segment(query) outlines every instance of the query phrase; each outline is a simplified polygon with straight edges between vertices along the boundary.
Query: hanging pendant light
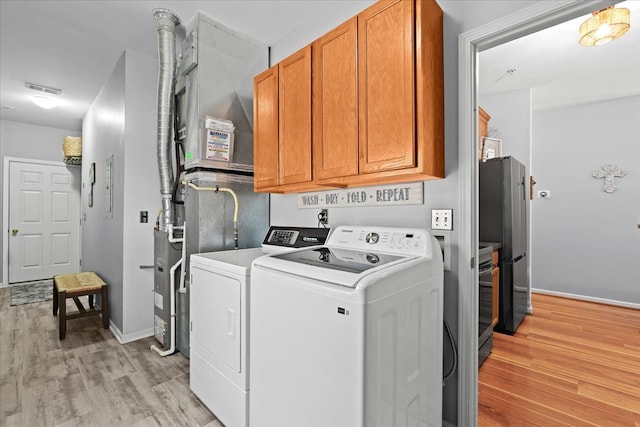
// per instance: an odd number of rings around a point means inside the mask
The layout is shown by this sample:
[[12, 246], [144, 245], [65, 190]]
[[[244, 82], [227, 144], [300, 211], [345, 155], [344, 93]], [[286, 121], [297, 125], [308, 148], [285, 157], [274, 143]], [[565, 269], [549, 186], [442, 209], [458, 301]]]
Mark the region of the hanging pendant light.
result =
[[581, 24], [579, 28], [579, 43], [583, 46], [597, 46], [605, 44], [620, 37], [630, 29], [630, 10], [625, 8], [615, 8], [611, 6], [608, 8], [593, 12], [592, 16]]

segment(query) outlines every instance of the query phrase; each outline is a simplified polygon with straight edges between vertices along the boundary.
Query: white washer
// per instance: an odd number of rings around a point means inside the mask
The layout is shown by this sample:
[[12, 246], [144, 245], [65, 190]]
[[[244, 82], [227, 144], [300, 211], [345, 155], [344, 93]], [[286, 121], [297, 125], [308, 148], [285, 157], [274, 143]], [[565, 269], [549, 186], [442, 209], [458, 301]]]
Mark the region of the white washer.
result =
[[442, 255], [436, 240], [427, 230], [377, 227], [341, 227], [331, 233], [327, 245], [260, 257], [254, 261], [252, 270], [250, 359], [251, 369], [250, 386], [251, 392], [250, 423], [252, 427], [316, 427], [337, 426], [341, 427], [441, 426], [442, 384], [443, 274]]
[[248, 426], [249, 410], [249, 371], [248, 360], [249, 304], [251, 265], [254, 259], [268, 253], [324, 243], [329, 229], [278, 227], [271, 227], [263, 243], [263, 248], [256, 248], [193, 254], [190, 258], [190, 317], [191, 321], [190, 336], [190, 388], [211, 411], [228, 427]]

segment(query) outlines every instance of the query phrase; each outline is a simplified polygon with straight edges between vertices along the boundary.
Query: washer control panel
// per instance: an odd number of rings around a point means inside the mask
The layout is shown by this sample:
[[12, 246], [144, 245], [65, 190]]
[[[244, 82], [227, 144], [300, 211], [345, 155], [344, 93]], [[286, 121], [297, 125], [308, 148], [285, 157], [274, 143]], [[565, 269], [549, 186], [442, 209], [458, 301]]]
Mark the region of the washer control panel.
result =
[[432, 248], [431, 237], [427, 229], [402, 228], [388, 227], [340, 226], [331, 233], [327, 242], [327, 246], [332, 246], [352, 249], [356, 250], [359, 249], [369, 251], [393, 253], [409, 255], [426, 256], [430, 255]]
[[292, 245], [296, 242], [299, 232], [292, 230], [272, 230], [267, 239], [267, 244], [280, 245]]

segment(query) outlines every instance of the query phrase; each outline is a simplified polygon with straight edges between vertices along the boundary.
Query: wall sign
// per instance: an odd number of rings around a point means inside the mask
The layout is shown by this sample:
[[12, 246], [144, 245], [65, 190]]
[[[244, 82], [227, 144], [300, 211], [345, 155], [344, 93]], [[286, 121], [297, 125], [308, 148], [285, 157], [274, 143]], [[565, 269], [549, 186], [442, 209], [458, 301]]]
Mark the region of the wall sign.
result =
[[310, 208], [352, 207], [365, 206], [381, 206], [423, 204], [423, 182], [412, 183], [382, 186], [329, 190], [316, 192], [300, 193], [297, 196], [297, 208]]
[[615, 165], [609, 164], [605, 164], [599, 169], [593, 172], [592, 176], [597, 179], [605, 179], [602, 190], [608, 193], [611, 193], [617, 190], [614, 180], [615, 177], [624, 177], [628, 172]]

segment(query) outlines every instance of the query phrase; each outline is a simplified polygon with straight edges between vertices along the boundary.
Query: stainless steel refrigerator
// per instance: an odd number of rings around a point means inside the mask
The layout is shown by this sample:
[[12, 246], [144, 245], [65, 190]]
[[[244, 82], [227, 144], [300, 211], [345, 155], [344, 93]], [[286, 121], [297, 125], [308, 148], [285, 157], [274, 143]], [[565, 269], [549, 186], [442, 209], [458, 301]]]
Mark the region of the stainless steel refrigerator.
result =
[[499, 319], [494, 331], [511, 334], [515, 332], [527, 313], [529, 286], [527, 270], [527, 234], [528, 222], [526, 209], [528, 201], [526, 188], [527, 174], [524, 166], [511, 156], [491, 159], [480, 163], [479, 168], [479, 241], [496, 242], [501, 243], [499, 266], [500, 270], [499, 307]]

